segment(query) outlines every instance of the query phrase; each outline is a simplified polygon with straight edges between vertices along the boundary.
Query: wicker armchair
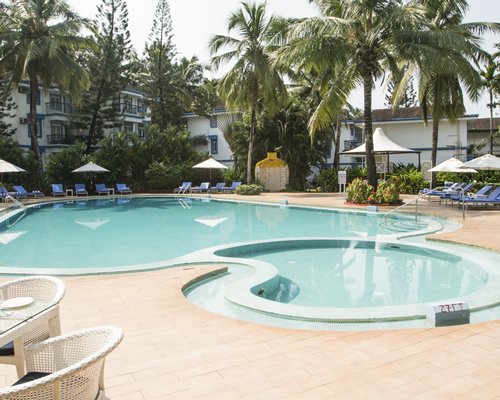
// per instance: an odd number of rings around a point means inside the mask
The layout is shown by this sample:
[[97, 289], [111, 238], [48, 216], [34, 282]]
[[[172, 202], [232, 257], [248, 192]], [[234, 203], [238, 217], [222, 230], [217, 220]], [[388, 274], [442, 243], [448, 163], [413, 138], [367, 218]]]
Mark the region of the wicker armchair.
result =
[[[13, 280], [0, 284], [0, 302], [9, 299], [26, 296], [32, 297], [35, 301], [48, 302], [55, 304], [45, 312], [52, 314], [46, 320], [49, 322], [44, 322], [22, 336], [22, 347], [28, 344], [44, 340], [52, 336], [57, 336], [61, 334], [59, 315], [59, 303], [65, 292], [65, 285], [60, 279], [47, 276], [35, 276], [31, 277], [25, 277]], [[19, 377], [24, 376], [24, 357], [21, 351], [14, 351], [14, 346], [12, 342], [0, 348], [0, 363], [15, 365]]]
[[123, 337], [122, 329], [112, 326], [105, 326], [78, 331], [67, 335], [61, 336], [27, 346], [25, 351], [28, 374], [13, 385], [9, 387], [0, 388], [0, 400], [33, 400], [37, 399], [52, 400], [86, 400], [105, 399], [104, 393], [103, 370], [105, 357], [120, 343]]

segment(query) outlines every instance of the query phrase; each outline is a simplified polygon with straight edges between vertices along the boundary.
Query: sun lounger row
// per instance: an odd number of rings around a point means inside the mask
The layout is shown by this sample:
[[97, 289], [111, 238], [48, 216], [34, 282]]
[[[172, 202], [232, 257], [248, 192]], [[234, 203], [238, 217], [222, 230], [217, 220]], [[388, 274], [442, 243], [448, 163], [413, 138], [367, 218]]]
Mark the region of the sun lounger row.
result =
[[[102, 195], [108, 195], [115, 192], [119, 194], [131, 194], [132, 190], [123, 183], [118, 183], [115, 188], [109, 188], [104, 184], [95, 184], [95, 194]], [[73, 194], [77, 196], [88, 196], [89, 193], [87, 189], [85, 184], [81, 183], [75, 184]], [[52, 196], [65, 196], [66, 192], [64, 189], [62, 184], [52, 184]]]
[[231, 186], [226, 187], [226, 183], [222, 182], [217, 183], [215, 186], [211, 187], [209, 182], [203, 182], [198, 186], [192, 186], [192, 182], [183, 182], [179, 187], [174, 189], [174, 194], [197, 193], [204, 193], [202, 192], [211, 193], [231, 193], [235, 191], [237, 187], [241, 185], [242, 182], [232, 182]]
[[13, 191], [9, 191], [4, 187], [0, 185], [0, 198], [3, 202], [8, 195], [9, 195], [17, 199], [36, 198], [44, 197], [44, 193], [38, 190], [34, 190], [29, 192], [21, 185], [13, 185]]

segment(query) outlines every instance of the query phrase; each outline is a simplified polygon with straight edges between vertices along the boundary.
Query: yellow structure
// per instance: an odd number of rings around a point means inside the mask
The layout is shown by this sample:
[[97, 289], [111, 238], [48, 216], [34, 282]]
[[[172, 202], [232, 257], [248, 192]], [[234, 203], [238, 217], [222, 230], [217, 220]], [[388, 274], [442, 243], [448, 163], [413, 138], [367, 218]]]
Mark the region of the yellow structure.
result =
[[268, 152], [267, 157], [256, 164], [255, 171], [256, 179], [262, 183], [266, 189], [272, 192], [277, 191], [284, 190], [288, 182], [289, 171], [286, 163], [282, 160], [278, 158], [276, 152]]

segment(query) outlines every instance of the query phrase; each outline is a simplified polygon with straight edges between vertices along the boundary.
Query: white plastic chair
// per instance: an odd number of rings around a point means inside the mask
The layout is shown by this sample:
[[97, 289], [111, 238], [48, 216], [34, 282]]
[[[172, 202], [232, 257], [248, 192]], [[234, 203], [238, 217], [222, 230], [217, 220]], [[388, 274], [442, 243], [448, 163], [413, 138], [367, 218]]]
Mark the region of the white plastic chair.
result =
[[45, 341], [29, 345], [25, 348], [26, 364], [28, 374], [15, 384], [9, 387], [0, 388], [0, 400], [33, 400], [37, 399], [50, 400], [86, 400], [105, 399], [103, 373], [105, 357], [120, 343], [124, 335], [120, 328], [111, 326], [104, 326], [74, 332], [67, 335], [52, 338]]
[[[13, 280], [0, 284], [0, 302], [6, 300], [18, 297], [32, 297], [35, 301], [48, 302], [55, 304], [43, 312], [48, 316], [42, 323], [27, 333], [23, 335], [22, 339], [23, 347], [29, 344], [41, 341], [53, 336], [57, 336], [61, 334], [59, 311], [59, 303], [65, 292], [65, 286], [62, 280], [54, 277], [46, 276], [34, 276], [30, 277], [25, 277]], [[24, 376], [24, 356], [21, 351], [15, 351], [12, 342], [0, 349], [0, 363], [15, 365], [19, 377]]]

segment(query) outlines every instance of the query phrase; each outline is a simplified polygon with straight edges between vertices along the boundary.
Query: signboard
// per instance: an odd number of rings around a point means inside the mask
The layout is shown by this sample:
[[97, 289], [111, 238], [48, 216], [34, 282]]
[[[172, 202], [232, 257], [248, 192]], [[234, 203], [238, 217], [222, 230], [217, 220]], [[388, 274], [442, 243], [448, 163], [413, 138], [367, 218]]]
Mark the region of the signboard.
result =
[[347, 182], [347, 171], [338, 171], [338, 176], [339, 192], [345, 192], [345, 186]]
[[465, 324], [470, 323], [470, 309], [467, 303], [460, 301], [447, 304], [432, 304], [427, 307], [427, 319], [437, 327], [440, 326], [445, 326]]
[[340, 184], [344, 184], [344, 186], [347, 182], [347, 171], [338, 171], [338, 183]]

